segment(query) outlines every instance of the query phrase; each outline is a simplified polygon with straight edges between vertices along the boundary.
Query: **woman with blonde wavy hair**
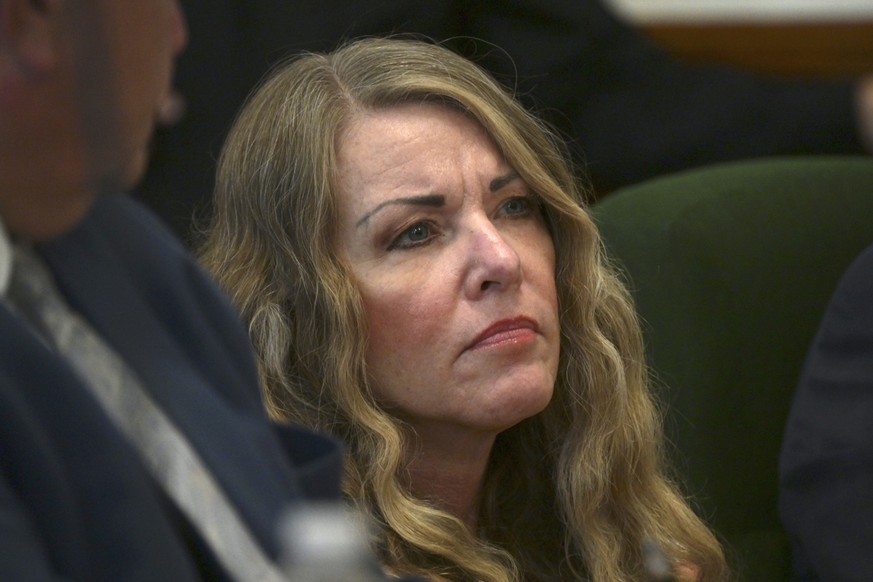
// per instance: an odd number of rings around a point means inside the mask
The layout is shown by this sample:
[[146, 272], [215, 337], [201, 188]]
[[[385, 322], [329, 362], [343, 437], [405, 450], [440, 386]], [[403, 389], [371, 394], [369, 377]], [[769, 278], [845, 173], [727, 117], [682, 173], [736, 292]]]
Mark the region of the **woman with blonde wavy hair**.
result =
[[607, 263], [562, 142], [476, 65], [437, 45], [413, 40], [366, 38], [327, 54], [306, 54], [282, 66], [253, 94], [233, 126], [220, 158], [213, 217], [201, 253], [202, 261], [231, 295], [248, 324], [259, 361], [266, 401], [272, 416], [333, 434], [348, 443], [346, 497], [374, 521], [374, 547], [389, 573], [439, 580], [644, 580], [643, 545], [654, 542], [684, 578], [723, 580], [728, 574], [719, 544], [663, 472], [661, 422], [648, 388], [640, 330], [628, 294]]

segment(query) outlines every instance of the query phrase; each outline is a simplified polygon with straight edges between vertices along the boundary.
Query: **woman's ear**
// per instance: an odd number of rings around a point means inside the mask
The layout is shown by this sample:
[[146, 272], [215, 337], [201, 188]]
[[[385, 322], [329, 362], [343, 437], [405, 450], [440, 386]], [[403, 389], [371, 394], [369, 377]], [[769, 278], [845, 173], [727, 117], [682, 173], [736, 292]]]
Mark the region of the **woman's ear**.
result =
[[0, 54], [6, 63], [13, 63], [23, 73], [29, 76], [39, 76], [54, 68], [58, 60], [59, 40], [61, 12], [65, 0], [0, 0]]

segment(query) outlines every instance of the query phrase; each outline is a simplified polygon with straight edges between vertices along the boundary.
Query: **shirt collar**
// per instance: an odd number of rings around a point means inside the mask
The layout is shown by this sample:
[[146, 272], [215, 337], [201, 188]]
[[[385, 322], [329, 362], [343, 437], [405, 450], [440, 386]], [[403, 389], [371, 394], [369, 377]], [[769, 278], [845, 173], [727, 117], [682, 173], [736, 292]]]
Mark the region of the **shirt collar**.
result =
[[3, 223], [2, 219], [0, 219], [0, 298], [4, 298], [7, 294], [12, 268], [12, 260], [13, 262], [11, 241]]

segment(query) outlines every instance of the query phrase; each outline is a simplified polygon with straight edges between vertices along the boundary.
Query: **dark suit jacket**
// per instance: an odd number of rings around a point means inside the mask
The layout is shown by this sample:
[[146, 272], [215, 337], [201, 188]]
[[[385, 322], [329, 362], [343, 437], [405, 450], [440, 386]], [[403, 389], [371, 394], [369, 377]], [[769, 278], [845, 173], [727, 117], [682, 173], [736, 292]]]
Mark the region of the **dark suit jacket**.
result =
[[[85, 221], [71, 233], [40, 248], [70, 304], [81, 312], [138, 374], [153, 397], [189, 438], [267, 551], [275, 557], [280, 549], [274, 525], [281, 510], [296, 499], [319, 497], [338, 498], [342, 453], [334, 442], [299, 429], [271, 426], [263, 412], [250, 345], [233, 309], [184, 250], [150, 215], [129, 199], [118, 197], [100, 200]], [[198, 539], [145, 470], [138, 457], [63, 361], [50, 352], [4, 304], [0, 308], [0, 579], [17, 581], [58, 578], [94, 581], [219, 579], [223, 577]]]
[[848, 269], [835, 292], [810, 351], [794, 398], [787, 425], [780, 462], [780, 514], [793, 545], [795, 574], [797, 580], [873, 580], [873, 249], [871, 245]]
[[677, 61], [607, 10], [604, 0], [300, 0], [182, 0], [190, 25], [190, 45], [179, 61], [177, 84], [190, 103], [188, 115], [179, 126], [159, 133], [150, 170], [138, 192], [185, 237], [194, 209], [206, 216], [213, 186], [214, 162], [233, 117], [259, 79], [282, 57], [304, 50], [332, 50], [341, 39], [388, 33], [415, 33], [448, 42], [450, 47], [482, 64], [566, 135], [579, 162], [585, 165], [598, 192], [604, 192], [657, 175], [714, 162], [776, 154], [811, 153], [862, 153], [856, 125], [851, 81], [802, 82], [767, 78], [721, 67], [690, 66]]

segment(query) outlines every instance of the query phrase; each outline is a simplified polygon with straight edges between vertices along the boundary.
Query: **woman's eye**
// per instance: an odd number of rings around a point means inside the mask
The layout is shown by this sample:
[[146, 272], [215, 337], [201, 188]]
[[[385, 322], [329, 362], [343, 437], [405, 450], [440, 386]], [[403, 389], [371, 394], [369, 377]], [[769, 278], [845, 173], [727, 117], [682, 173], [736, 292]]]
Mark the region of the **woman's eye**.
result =
[[389, 246], [389, 250], [398, 249], [408, 249], [425, 243], [432, 238], [432, 229], [426, 222], [420, 222], [413, 225], [401, 233]]
[[533, 205], [532, 201], [527, 197], [516, 197], [508, 199], [503, 205], [501, 210], [508, 215], [524, 215], [531, 212]]

